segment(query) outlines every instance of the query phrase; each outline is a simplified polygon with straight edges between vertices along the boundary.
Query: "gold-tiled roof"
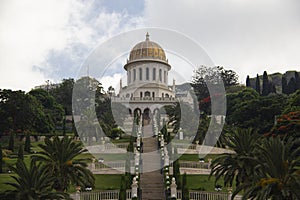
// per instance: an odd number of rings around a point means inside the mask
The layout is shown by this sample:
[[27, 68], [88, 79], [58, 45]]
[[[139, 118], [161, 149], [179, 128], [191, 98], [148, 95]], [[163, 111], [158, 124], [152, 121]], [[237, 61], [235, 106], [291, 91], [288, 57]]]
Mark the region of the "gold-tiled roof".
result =
[[146, 35], [146, 40], [139, 43], [134, 46], [130, 53], [129, 60], [129, 62], [136, 60], [145, 59], [151, 59], [160, 60], [166, 62], [167, 62], [165, 53], [161, 46], [154, 42], [150, 41], [148, 32]]

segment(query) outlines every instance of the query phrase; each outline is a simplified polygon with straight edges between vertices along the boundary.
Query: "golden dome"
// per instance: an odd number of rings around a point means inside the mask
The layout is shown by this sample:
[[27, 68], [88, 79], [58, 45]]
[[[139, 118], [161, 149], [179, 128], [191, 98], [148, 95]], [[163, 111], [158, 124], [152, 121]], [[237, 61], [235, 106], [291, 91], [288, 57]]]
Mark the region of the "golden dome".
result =
[[141, 60], [156, 60], [162, 62], [166, 62], [167, 64], [167, 61], [165, 53], [161, 46], [154, 42], [150, 41], [148, 32], [146, 35], [146, 40], [139, 43], [134, 46], [130, 53], [129, 59], [128, 62], [131, 62]]

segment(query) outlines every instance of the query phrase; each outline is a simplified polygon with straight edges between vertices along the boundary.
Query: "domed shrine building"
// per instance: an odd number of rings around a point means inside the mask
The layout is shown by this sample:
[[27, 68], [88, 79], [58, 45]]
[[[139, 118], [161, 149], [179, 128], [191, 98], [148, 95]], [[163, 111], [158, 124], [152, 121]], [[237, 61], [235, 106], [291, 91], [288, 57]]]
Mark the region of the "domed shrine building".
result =
[[165, 105], [169, 105], [175, 102], [175, 82], [173, 79], [173, 84], [170, 88], [168, 85], [168, 74], [171, 69], [171, 65], [169, 64], [164, 50], [160, 45], [150, 40], [148, 32], [145, 41], [140, 42], [133, 47], [130, 53], [129, 58], [123, 68], [127, 71], [127, 86], [122, 87], [122, 81], [120, 81], [120, 91], [118, 97], [113, 100], [115, 102], [120, 102], [126, 106], [129, 110], [130, 114], [137, 113], [142, 114], [143, 118], [147, 119], [158, 109]]

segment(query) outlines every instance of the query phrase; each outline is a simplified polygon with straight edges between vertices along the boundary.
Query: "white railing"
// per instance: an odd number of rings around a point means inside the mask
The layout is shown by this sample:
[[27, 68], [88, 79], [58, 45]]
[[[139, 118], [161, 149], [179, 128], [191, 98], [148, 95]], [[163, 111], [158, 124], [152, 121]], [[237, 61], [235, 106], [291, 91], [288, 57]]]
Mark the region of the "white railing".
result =
[[117, 144], [108, 143], [104, 145], [105, 150], [115, 149], [119, 149], [117, 148], [122, 149], [127, 149], [128, 143], [124, 144], [123, 143]]
[[229, 194], [224, 192], [213, 192], [197, 191], [191, 191], [190, 190], [189, 195], [190, 200], [228, 200], [229, 196]]
[[[102, 163], [95, 163], [95, 170], [99, 169], [108, 168], [125, 168], [126, 162], [124, 161], [105, 161]], [[131, 167], [132, 166], [134, 166], [134, 162], [132, 159], [130, 162]]]
[[129, 98], [121, 97], [113, 97], [111, 98], [112, 102], [138, 102], [142, 101], [147, 102], [173, 102], [177, 99], [173, 97], [143, 97], [133, 97]]
[[[88, 169], [93, 173], [97, 174], [107, 172], [107, 170], [112, 170], [112, 173], [114, 170], [118, 170], [124, 172], [126, 167], [126, 161], [121, 160], [119, 161], [104, 161], [103, 163], [99, 162], [91, 163], [88, 164]], [[133, 173], [134, 171], [134, 162], [132, 159], [130, 162], [130, 172]]]
[[[105, 191], [89, 192], [80, 192], [82, 193], [71, 194], [70, 197], [74, 200], [118, 200], [119, 198], [119, 190], [109, 190]], [[126, 190], [126, 200], [131, 200], [131, 190]]]
[[[194, 168], [199, 169], [210, 169], [210, 163], [203, 163], [192, 161], [179, 161], [180, 168], [192, 168], [196, 169]], [[170, 167], [173, 167], [173, 162], [171, 162], [170, 165]]]
[[182, 143], [172, 143], [172, 147], [177, 148], [185, 149], [189, 149], [196, 150], [197, 146], [196, 144]]
[[177, 200], [181, 200], [182, 198], [182, 191], [181, 190], [177, 190]]

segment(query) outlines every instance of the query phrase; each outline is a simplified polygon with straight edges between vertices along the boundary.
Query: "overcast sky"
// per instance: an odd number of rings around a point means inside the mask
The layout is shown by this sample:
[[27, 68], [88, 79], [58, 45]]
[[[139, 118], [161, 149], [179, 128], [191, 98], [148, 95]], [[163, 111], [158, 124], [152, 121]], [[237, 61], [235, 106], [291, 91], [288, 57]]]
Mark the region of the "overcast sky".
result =
[[[246, 75], [255, 76], [257, 72], [261, 75], [265, 69], [268, 73], [281, 72], [288, 70], [300, 70], [300, 2], [296, 0], [177, 0], [170, 1], [164, 0], [100, 0], [96, 1], [70, 0], [26, 0], [22, 1], [14, 0], [0, 0], [0, 88], [22, 89], [27, 91], [37, 85], [44, 84], [47, 79], [58, 83], [62, 78], [76, 77], [82, 64], [91, 52], [109, 38], [126, 31], [147, 27], [159, 27], [180, 32], [196, 41], [206, 52], [216, 65], [221, 65], [228, 69], [232, 69], [238, 73], [241, 82], [245, 82]], [[119, 82], [119, 78], [125, 73], [121, 66], [120, 69], [106, 74], [101, 80], [105, 87]], [[136, 38], [137, 43], [145, 38]], [[133, 46], [128, 46], [129, 51]]]

